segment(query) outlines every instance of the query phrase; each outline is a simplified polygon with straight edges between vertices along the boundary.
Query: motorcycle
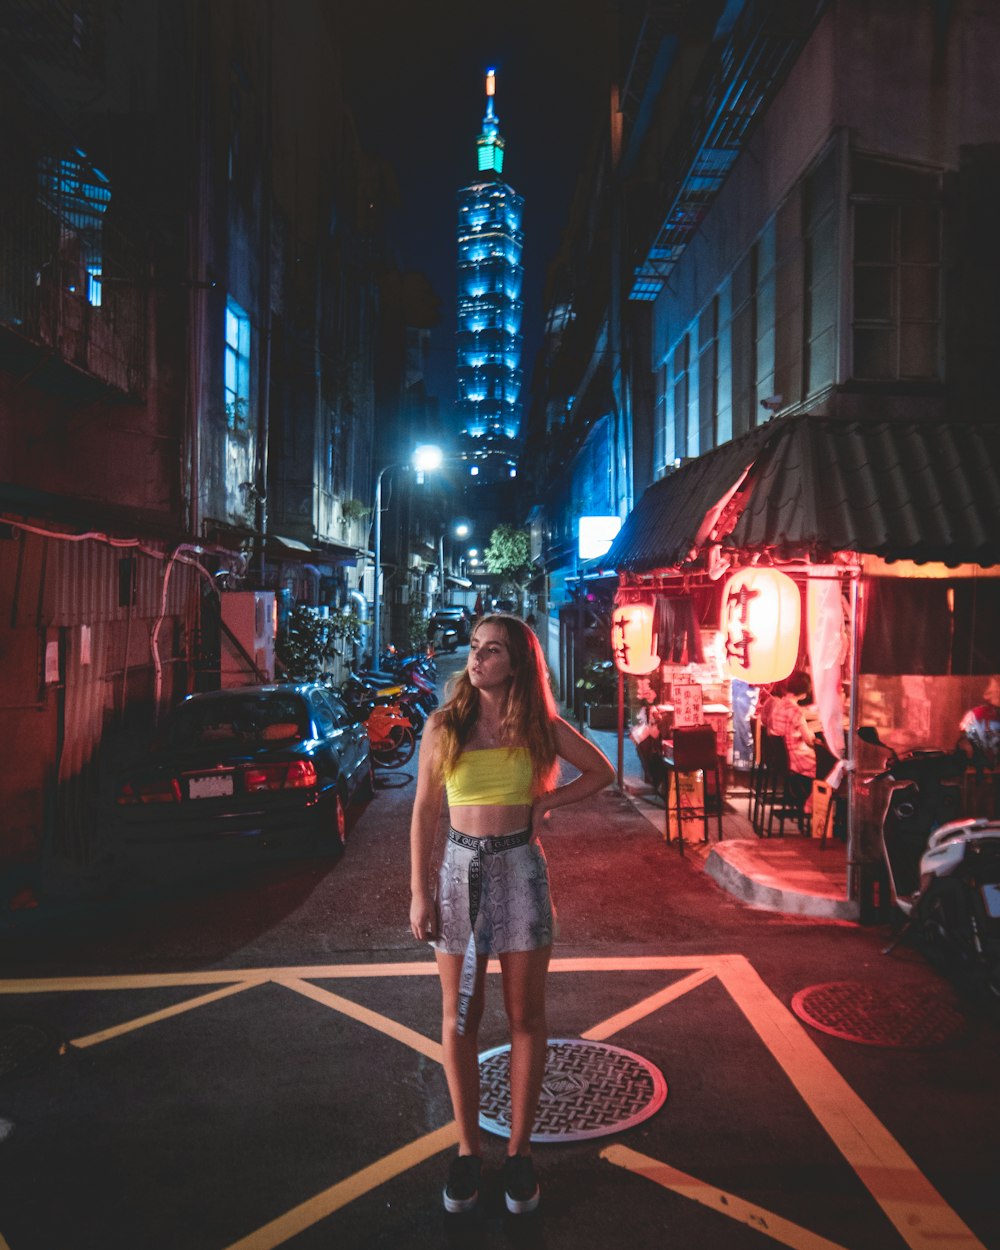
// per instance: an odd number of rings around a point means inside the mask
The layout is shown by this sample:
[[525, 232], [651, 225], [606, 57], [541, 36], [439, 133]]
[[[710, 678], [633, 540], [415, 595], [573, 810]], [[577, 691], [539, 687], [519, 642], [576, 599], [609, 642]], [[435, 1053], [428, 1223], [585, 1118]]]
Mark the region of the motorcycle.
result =
[[428, 680], [433, 680], [437, 672], [437, 666], [433, 656], [425, 652], [412, 651], [408, 653], [402, 653], [391, 643], [382, 653], [379, 658], [378, 671], [391, 674], [406, 672], [418, 669]]
[[428, 713], [421, 701], [420, 693], [415, 686], [400, 683], [392, 678], [386, 679], [386, 675], [351, 672], [341, 686], [341, 693], [351, 702], [357, 704], [366, 702], [387, 703], [392, 702], [397, 703], [408, 718], [415, 734], [419, 735]]
[[457, 630], [449, 625], [438, 625], [429, 631], [429, 640], [436, 650], [454, 654], [459, 645], [459, 634]]
[[[1000, 1001], [1000, 820], [961, 815], [960, 779], [967, 763], [959, 753], [925, 749], [898, 756], [890, 751], [883, 770], [862, 784], [868, 786], [889, 782], [880, 827], [891, 898], [905, 922], [900, 932], [884, 951], [888, 955], [912, 929], [930, 960], [945, 971], [986, 989]], [[862, 729], [861, 736], [873, 745], [884, 747], [873, 731]]]

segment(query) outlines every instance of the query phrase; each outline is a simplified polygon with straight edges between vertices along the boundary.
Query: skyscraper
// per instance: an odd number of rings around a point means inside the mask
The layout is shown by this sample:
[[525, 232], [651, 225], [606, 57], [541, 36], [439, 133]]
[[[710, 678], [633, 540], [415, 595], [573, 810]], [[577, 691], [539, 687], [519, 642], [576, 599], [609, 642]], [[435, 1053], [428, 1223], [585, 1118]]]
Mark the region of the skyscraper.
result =
[[494, 483], [513, 476], [520, 425], [521, 402], [523, 198], [502, 180], [504, 145], [494, 108], [495, 70], [489, 69], [486, 76], [487, 105], [482, 130], [476, 141], [478, 177], [458, 192], [457, 413], [461, 426], [461, 448], [469, 464], [470, 475], [481, 483]]

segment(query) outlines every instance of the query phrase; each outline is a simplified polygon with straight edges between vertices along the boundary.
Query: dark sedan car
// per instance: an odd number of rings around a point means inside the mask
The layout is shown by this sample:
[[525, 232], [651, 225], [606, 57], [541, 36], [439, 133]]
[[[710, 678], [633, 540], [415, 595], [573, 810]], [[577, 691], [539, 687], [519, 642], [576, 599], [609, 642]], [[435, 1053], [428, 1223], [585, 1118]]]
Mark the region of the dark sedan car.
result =
[[438, 631], [455, 629], [460, 644], [469, 642], [474, 618], [470, 610], [466, 606], [452, 605], [444, 605], [436, 609], [430, 617], [429, 626], [432, 635]]
[[309, 845], [321, 850], [340, 851], [346, 839], [348, 804], [356, 793], [372, 792], [374, 775], [366, 728], [338, 697], [319, 684], [280, 684], [230, 689], [190, 696], [167, 716], [146, 761], [130, 769], [120, 780], [114, 800], [125, 853], [145, 848], [231, 844], [276, 848]]

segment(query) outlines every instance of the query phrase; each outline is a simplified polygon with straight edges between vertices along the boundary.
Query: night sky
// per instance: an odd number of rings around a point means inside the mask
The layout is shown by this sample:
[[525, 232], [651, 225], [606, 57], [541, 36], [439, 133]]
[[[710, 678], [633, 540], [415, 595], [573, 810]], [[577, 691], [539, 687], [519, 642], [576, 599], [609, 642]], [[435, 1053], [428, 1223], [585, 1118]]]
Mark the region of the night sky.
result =
[[606, 116], [607, 4], [604, 0], [544, 0], [473, 4], [444, 0], [368, 0], [352, 18], [348, 90], [366, 149], [391, 162], [403, 200], [391, 232], [400, 268], [426, 271], [442, 302], [442, 323], [434, 332], [428, 383], [445, 412], [454, 399], [455, 235], [457, 189], [476, 178], [475, 142], [485, 109], [485, 70], [492, 65], [497, 71], [496, 110], [505, 144], [504, 180], [525, 198], [525, 312], [523, 365], [526, 391], [540, 340], [542, 300], [547, 267], [558, 248], [574, 189], [576, 175], [594, 125]]

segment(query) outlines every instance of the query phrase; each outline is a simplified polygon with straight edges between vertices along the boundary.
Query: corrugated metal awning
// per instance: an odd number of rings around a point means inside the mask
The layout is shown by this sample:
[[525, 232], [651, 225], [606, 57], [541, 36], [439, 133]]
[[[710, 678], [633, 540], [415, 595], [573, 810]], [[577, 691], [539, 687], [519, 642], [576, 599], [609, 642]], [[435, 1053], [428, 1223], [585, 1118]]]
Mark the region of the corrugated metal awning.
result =
[[295, 538], [274, 533], [268, 536], [282, 546], [290, 550], [306, 553], [312, 553], [312, 548], [308, 545]]
[[776, 420], [695, 460], [646, 489], [602, 563], [621, 572], [701, 566], [707, 547], [717, 543], [725, 550], [771, 551], [783, 558], [828, 559], [833, 552], [849, 550], [920, 562], [995, 564], [1000, 562], [1000, 423], [987, 420], [938, 421], [922, 420], [860, 421], [806, 414]]

